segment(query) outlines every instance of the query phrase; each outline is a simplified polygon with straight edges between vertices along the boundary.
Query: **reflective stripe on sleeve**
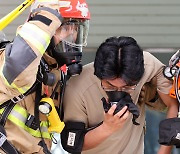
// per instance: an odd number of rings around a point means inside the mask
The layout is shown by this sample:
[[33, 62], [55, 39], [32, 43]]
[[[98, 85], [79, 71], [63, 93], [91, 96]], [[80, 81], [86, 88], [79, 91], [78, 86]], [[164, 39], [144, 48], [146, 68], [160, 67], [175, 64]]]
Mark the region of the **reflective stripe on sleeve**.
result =
[[38, 50], [41, 54], [42, 55], [43, 55], [48, 46], [50, 42], [50, 35], [41, 29], [37, 26], [33, 24], [27, 22], [27, 24], [26, 22], [18, 32], [17, 34], [18, 34], [25, 39], [32, 43]]
[[[26, 119], [27, 121], [28, 115], [29, 115], [25, 109], [17, 104], [16, 104], [11, 112], [8, 117], [9, 120], [29, 133], [33, 136], [35, 137], [39, 137], [40, 138], [42, 132], [42, 137], [45, 138], [50, 139], [50, 133], [48, 131], [48, 123], [47, 121], [43, 121], [40, 123], [41, 133], [40, 132], [39, 129], [35, 130], [25, 125]], [[0, 113], [1, 115], [4, 109], [0, 109]]]

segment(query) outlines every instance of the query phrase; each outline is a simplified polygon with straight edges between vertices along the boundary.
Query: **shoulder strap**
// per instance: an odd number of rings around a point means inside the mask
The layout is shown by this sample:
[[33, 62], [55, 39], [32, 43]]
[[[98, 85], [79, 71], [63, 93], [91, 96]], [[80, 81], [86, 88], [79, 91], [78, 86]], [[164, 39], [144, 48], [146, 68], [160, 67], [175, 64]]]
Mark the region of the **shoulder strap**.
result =
[[[42, 83], [39, 83], [37, 86], [36, 91], [35, 104], [34, 113], [35, 119], [39, 129], [40, 133], [41, 133], [40, 123], [39, 114], [39, 103], [41, 99], [41, 93], [42, 87]], [[46, 144], [42, 136], [42, 133], [41, 136], [41, 142], [40, 140], [39, 145], [43, 147], [43, 152], [46, 154], [51, 154], [51, 153], [48, 149]]]
[[[14, 98], [7, 101], [0, 105], [0, 109], [4, 108], [4, 110], [0, 117], [0, 147], [4, 152], [9, 153], [17, 154], [19, 153], [15, 147], [8, 141], [6, 137], [6, 133], [4, 127], [8, 117], [15, 105], [20, 101], [26, 96], [36, 91], [35, 106], [34, 112], [36, 123], [37, 121], [38, 127], [41, 135], [42, 141], [38, 144], [43, 147], [43, 152], [44, 150], [45, 154], [51, 154], [48, 149], [42, 136], [40, 125], [39, 115], [39, 111], [38, 108], [41, 97], [42, 81], [43, 81], [41, 73], [40, 67], [45, 67], [43, 66], [39, 66], [37, 78], [35, 82], [31, 88], [23, 95], [19, 95], [18, 97], [14, 97]], [[2, 127], [2, 131], [1, 129]]]
[[36, 81], [33, 85], [24, 95], [20, 95], [16, 97], [14, 97], [14, 98], [7, 101], [0, 105], [0, 109], [4, 108], [4, 110], [0, 117], [0, 125], [4, 126], [6, 122], [8, 115], [9, 115], [16, 104], [17, 103], [23, 99], [24, 99], [24, 97], [30, 94], [35, 91], [36, 87], [38, 83], [38, 81]]
[[10, 43], [10, 41], [2, 41], [4, 42], [0, 42], [0, 49], [2, 49], [6, 47], [6, 45]]
[[7, 100], [7, 105], [6, 105], [2, 114], [0, 118], [0, 125], [4, 127], [5, 124], [7, 120], [7, 118], [10, 113], [16, 104], [12, 102], [11, 101], [10, 99], [8, 102]]
[[7, 140], [6, 133], [4, 127], [0, 125], [0, 147], [5, 153], [10, 154], [20, 154], [18, 150]]
[[15, 105], [25, 97], [30, 94], [36, 91], [37, 88], [38, 90], [37, 85], [42, 83], [43, 79], [43, 75], [42, 77], [41, 73], [42, 75], [41, 71], [41, 67], [45, 67], [41, 65], [42, 66], [39, 66], [37, 77], [36, 81], [35, 82], [31, 88], [24, 94], [18, 95], [20, 96], [14, 97], [14, 98], [7, 101], [0, 105], [0, 109], [5, 108], [0, 118], [0, 123], [3, 127], [5, 125], [7, 118], [10, 113]]

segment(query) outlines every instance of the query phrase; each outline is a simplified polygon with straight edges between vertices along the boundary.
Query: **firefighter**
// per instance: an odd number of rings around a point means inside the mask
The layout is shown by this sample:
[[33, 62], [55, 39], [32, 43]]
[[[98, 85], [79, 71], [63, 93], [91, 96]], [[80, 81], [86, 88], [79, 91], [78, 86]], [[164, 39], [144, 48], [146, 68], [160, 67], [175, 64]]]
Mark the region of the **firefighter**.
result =
[[88, 33], [90, 14], [87, 4], [84, 0], [66, 0], [62, 1], [56, 0], [37, 0], [32, 5], [30, 14], [26, 22], [18, 28], [13, 42], [9, 43], [2, 49], [0, 63], [1, 68], [0, 77], [0, 111], [1, 115], [0, 122], [0, 145], [1, 153], [50, 153], [49, 149], [50, 149], [52, 141], [52, 132], [48, 129], [51, 125], [47, 115], [39, 112], [39, 109], [47, 111], [42, 105], [40, 109], [37, 105], [42, 104], [42, 99], [51, 97], [55, 106], [59, 107], [60, 94], [59, 96], [60, 88], [57, 84], [58, 84], [60, 80], [62, 68], [66, 69], [69, 76], [80, 74], [82, 70], [81, 61], [82, 51], [82, 47], [86, 46], [86, 41]]

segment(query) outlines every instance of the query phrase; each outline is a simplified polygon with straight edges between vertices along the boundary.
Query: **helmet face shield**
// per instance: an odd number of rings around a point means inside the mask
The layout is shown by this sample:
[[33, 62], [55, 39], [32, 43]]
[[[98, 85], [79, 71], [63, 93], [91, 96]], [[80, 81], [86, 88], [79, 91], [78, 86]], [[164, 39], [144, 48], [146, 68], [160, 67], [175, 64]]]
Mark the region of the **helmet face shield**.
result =
[[71, 53], [82, 52], [82, 46], [73, 46], [66, 42], [66, 41], [62, 41], [56, 45], [55, 48], [56, 52], [63, 53]]
[[69, 66], [73, 64], [79, 64], [81, 62], [82, 52], [82, 48], [87, 45], [86, 44], [89, 27], [89, 20], [81, 19], [75, 19], [69, 18], [71, 19], [66, 19], [66, 21], [57, 29], [55, 34], [51, 41], [50, 46], [49, 53], [53, 56], [51, 57], [55, 58], [59, 66], [63, 66], [65, 63], [68, 67]]
[[[60, 28], [60, 32], [57, 34], [59, 35], [60, 43], [58, 43], [57, 46], [60, 46], [58, 45], [63, 43], [61, 42], [65, 42], [62, 44], [66, 44], [72, 47], [73, 47], [77, 48], [82, 47], [87, 45], [87, 37], [89, 29], [89, 20], [76, 20], [72, 19], [63, 23]], [[63, 51], [66, 52], [66, 50]]]

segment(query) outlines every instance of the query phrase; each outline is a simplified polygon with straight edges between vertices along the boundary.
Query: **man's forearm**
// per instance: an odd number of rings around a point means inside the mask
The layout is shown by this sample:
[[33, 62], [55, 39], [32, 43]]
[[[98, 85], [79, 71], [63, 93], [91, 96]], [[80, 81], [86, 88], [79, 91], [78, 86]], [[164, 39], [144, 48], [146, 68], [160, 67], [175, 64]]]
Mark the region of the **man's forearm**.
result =
[[172, 148], [174, 146], [167, 146], [161, 145], [157, 154], [171, 154]]
[[[178, 103], [176, 99], [172, 98], [167, 95], [163, 95], [161, 94], [162, 97], [168, 109], [166, 115], [167, 113], [166, 117], [168, 118], [172, 118], [177, 117], [178, 109]], [[171, 154], [171, 151], [173, 146], [169, 146], [161, 145], [159, 149], [158, 154]]]
[[112, 134], [112, 132], [107, 130], [105, 125], [103, 124], [101, 125], [96, 128], [92, 130], [87, 133], [86, 133], [84, 141], [83, 150], [88, 150], [94, 148], [101, 143], [106, 139]]
[[[168, 107], [168, 109], [166, 117], [168, 118], [172, 118], [177, 117], [178, 111], [178, 105], [177, 104], [172, 102], [173, 104], [172, 105]], [[172, 99], [175, 101], [177, 100]]]

